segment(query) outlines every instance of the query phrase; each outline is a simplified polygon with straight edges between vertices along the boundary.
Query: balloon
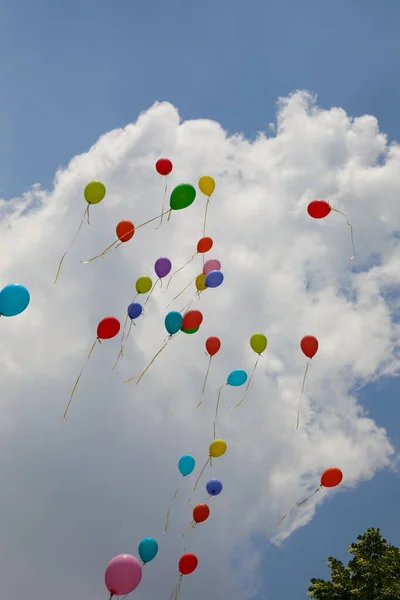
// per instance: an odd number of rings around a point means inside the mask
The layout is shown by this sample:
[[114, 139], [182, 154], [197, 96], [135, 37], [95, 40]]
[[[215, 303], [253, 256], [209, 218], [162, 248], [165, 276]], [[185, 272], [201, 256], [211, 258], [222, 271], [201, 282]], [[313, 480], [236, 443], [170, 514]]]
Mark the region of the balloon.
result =
[[201, 312], [196, 309], [187, 311], [183, 317], [181, 328], [186, 329], [186, 330], [190, 330], [200, 326], [203, 320], [203, 316]]
[[112, 595], [120, 596], [128, 594], [135, 590], [141, 581], [142, 577], [142, 567], [138, 559], [128, 554], [122, 554], [113, 558], [109, 563], [105, 572], [105, 583], [108, 590]]
[[141, 540], [140, 545], [139, 543], [138, 551], [140, 558], [144, 563], [148, 563], [152, 561], [156, 556], [158, 552], [158, 545], [157, 541], [153, 538], [148, 537]]
[[213, 337], [213, 336], [206, 339], [205, 345], [207, 353], [211, 356], [213, 356], [219, 352], [221, 346], [221, 342], [219, 338], [217, 337]]
[[197, 252], [202, 254], [207, 252], [211, 249], [213, 245], [213, 241], [212, 238], [208, 237], [203, 237], [198, 241], [197, 248]]
[[227, 384], [234, 387], [239, 387], [243, 385], [247, 380], [247, 374], [244, 370], [240, 369], [239, 369], [232, 371], [229, 375], [227, 379]]
[[171, 311], [166, 315], [164, 323], [167, 331], [170, 335], [176, 334], [181, 328], [183, 319], [181, 313], [175, 311]]
[[142, 276], [137, 279], [136, 284], [136, 289], [137, 293], [141, 294], [145, 294], [151, 290], [152, 286], [152, 281], [150, 277], [146, 276]]
[[132, 302], [128, 307], [128, 317], [132, 320], [138, 318], [142, 313], [143, 312], [143, 308], [141, 304], [136, 302]]
[[190, 455], [186, 454], [188, 455], [183, 455], [179, 460], [178, 464], [178, 468], [181, 474], [185, 477], [189, 475], [194, 471], [196, 463], [194, 457]]
[[253, 351], [258, 354], [262, 354], [266, 348], [267, 346], [267, 339], [265, 335], [261, 333], [256, 333], [251, 336], [250, 341], [250, 345]]
[[96, 181], [92, 181], [85, 186], [84, 193], [84, 197], [88, 204], [97, 204], [101, 202], [104, 198], [106, 194], [106, 189], [103, 183]]
[[223, 282], [224, 280], [224, 276], [222, 272], [218, 270], [214, 270], [207, 273], [206, 277], [205, 284], [207, 288], [216, 288], [220, 286]]
[[199, 329], [199, 327], [195, 327], [197, 328], [189, 329], [182, 329], [183, 332], [187, 334], [192, 334], [196, 333]]
[[311, 359], [314, 357], [318, 350], [319, 344], [317, 339], [313, 336], [306, 336], [302, 338], [300, 345], [301, 349], [307, 358]]
[[316, 219], [320, 219], [324, 218], [331, 212], [331, 208], [328, 202], [324, 200], [314, 200], [309, 203], [307, 208], [308, 214], [312, 217]]
[[197, 291], [201, 292], [207, 289], [207, 287], [205, 284], [206, 279], [206, 275], [203, 273], [202, 273], [198, 275], [195, 280], [195, 284]]
[[220, 457], [225, 454], [225, 453], [227, 449], [227, 445], [225, 441], [221, 439], [216, 439], [210, 444], [209, 449], [209, 454], [211, 458], [215, 458]]
[[206, 261], [203, 267], [203, 272], [206, 276], [209, 272], [214, 271], [219, 271], [221, 268], [221, 264], [219, 260], [215, 259], [211, 259], [207, 261]]
[[170, 272], [172, 267], [172, 263], [171, 262], [168, 258], [162, 257], [158, 259], [157, 259], [154, 266], [155, 272], [156, 274], [160, 279], [166, 277]]
[[16, 316], [26, 310], [30, 302], [30, 294], [26, 287], [17, 283], [9, 284], [0, 291], [0, 315], [6, 317]]
[[222, 492], [223, 486], [221, 482], [217, 479], [212, 479], [207, 482], [206, 487], [207, 493], [211, 496], [217, 496]]
[[195, 571], [198, 565], [198, 559], [196, 555], [192, 553], [185, 553], [180, 558], [178, 567], [180, 575], [186, 575], [190, 574]]
[[209, 516], [210, 512], [210, 511], [209, 507], [205, 504], [199, 504], [193, 508], [193, 519], [196, 523], [200, 523], [206, 521]]
[[326, 469], [323, 473], [320, 482], [321, 486], [329, 488], [334, 487], [340, 484], [343, 478], [343, 473], [338, 467], [333, 467]]
[[135, 228], [133, 223], [128, 220], [123, 220], [118, 223], [116, 227], [116, 234], [118, 239], [123, 243], [129, 241], [133, 236], [135, 232]]
[[167, 158], [160, 158], [156, 163], [155, 167], [157, 171], [160, 175], [165, 176], [169, 175], [172, 171], [173, 169], [173, 165], [171, 161]]
[[191, 205], [194, 201], [196, 196], [196, 191], [194, 187], [190, 184], [180, 184], [174, 188], [171, 194], [170, 199], [170, 208], [173, 210], [180, 210], [186, 208]]
[[199, 180], [198, 185], [200, 190], [203, 194], [207, 196], [211, 196], [213, 193], [215, 189], [216, 183], [215, 185], [215, 180], [210, 176], [202, 176]]
[[99, 322], [97, 329], [97, 337], [102, 340], [114, 338], [119, 332], [120, 330], [120, 322], [114, 317], [106, 317]]

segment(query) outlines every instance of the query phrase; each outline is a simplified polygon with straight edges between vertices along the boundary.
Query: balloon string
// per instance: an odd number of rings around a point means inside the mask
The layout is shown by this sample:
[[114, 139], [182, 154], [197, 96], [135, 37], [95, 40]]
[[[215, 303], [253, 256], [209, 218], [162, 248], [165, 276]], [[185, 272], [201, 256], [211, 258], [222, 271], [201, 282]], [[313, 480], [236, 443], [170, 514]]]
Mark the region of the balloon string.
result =
[[169, 600], [178, 600], [180, 596], [181, 583], [182, 581], [183, 576], [181, 573], [179, 576], [178, 582], [175, 587], [171, 595]]
[[166, 290], [168, 289], [172, 279], [174, 275], [175, 275], [182, 270], [188, 265], [190, 264], [190, 262], [194, 260], [194, 259], [198, 253], [197, 251], [185, 264], [174, 272], [170, 277], [167, 285]]
[[[104, 258], [104, 256], [110, 252], [113, 248], [115, 249], [122, 245], [123, 242], [118, 237], [117, 239], [113, 241], [113, 243], [108, 246], [103, 252], [90, 259], [83, 261], [80, 262], [83, 264], [87, 264], [99, 258]], [[137, 228], [138, 227], [132, 227], [134, 228], [125, 233], [123, 237], [133, 232], [134, 233]]]
[[115, 363], [112, 369], [112, 371], [114, 371], [118, 364], [119, 360], [123, 357], [124, 351], [124, 340], [128, 339], [129, 336], [133, 325], [137, 326], [136, 325], [132, 319], [131, 320], [128, 331], [126, 335], [125, 334], [126, 329], [129, 318], [129, 315], [127, 315], [125, 321], [122, 335], [120, 343], [120, 350]]
[[210, 196], [208, 196], [206, 204], [204, 217], [203, 228], [203, 238], [205, 235], [207, 219], [208, 208], [210, 203]]
[[244, 394], [242, 398], [238, 404], [233, 408], [233, 410], [237, 409], [243, 402], [245, 399], [249, 388], [253, 377], [257, 367], [261, 354], [260, 353], [253, 368], [253, 370], [247, 383]]
[[88, 204], [85, 210], [82, 220], [76, 233], [71, 243], [61, 258], [56, 275], [54, 282], [55, 285], [59, 277], [62, 267], [64, 259], [68, 251], [71, 249], [75, 242], [83, 226], [86, 217], [87, 219], [87, 223], [90, 224], [89, 219], [89, 211], [90, 205]]
[[354, 240], [354, 231], [352, 226], [348, 219], [347, 215], [344, 213], [336, 209], [331, 207], [331, 210], [340, 214], [346, 218], [347, 224], [350, 228], [351, 237], [351, 241], [353, 249], [353, 254], [349, 259], [349, 260], [353, 260], [356, 256], [356, 250]]
[[169, 222], [171, 218], [172, 214], [172, 210], [171, 208], [168, 212], [168, 214], [167, 221]]
[[302, 501], [298, 503], [297, 503], [278, 521], [277, 526], [279, 526], [290, 513], [291, 512], [295, 509], [301, 506], [311, 499], [313, 496], [323, 489], [323, 487], [321, 484], [312, 494]]
[[101, 343], [101, 340], [98, 338], [96, 338], [95, 342], [94, 342], [83, 367], [79, 374], [71, 393], [71, 395], [69, 401], [65, 410], [63, 418], [66, 419], [66, 416], [70, 406], [75, 392], [81, 377], [86, 366], [91, 357], [92, 354], [97, 343], [97, 342]]
[[201, 399], [196, 408], [198, 408], [203, 402], [205, 390], [206, 385], [210, 369], [211, 366], [212, 356], [209, 356], [208, 368], [207, 369], [203, 385], [202, 389], [201, 398]]
[[216, 423], [218, 415], [220, 399], [221, 397], [222, 389], [228, 384], [225, 384], [219, 388], [218, 393], [214, 422], [213, 426], [214, 440], [216, 439]]
[[201, 471], [196, 481], [195, 485], [193, 489], [193, 493], [196, 491], [197, 487], [198, 484], [206, 468], [211, 462], [211, 457], [210, 455], [207, 461]]
[[177, 299], [179, 297], [192, 285], [193, 281], [190, 281], [188, 285], [177, 294], [173, 299], [173, 301]]
[[311, 358], [307, 363], [303, 378], [301, 393], [300, 398], [298, 404], [297, 420], [296, 425], [296, 431], [298, 430], [300, 419], [300, 409], [301, 401], [303, 394], [305, 386], [306, 379], [310, 365], [311, 365]]
[[148, 295], [146, 300], [143, 306], [146, 306], [148, 301], [150, 298], [158, 282], [161, 282], [161, 286], [162, 286], [162, 282], [161, 278], [158, 278], [154, 284], [149, 294]]
[[158, 357], [168, 344], [169, 342], [172, 338], [172, 336], [170, 336], [164, 344], [156, 354], [144, 370], [137, 376], [135, 376], [129, 379], [124, 381], [124, 383], [127, 383], [135, 379], [137, 379], [136, 384], [137, 385], [151, 366], [155, 361], [157, 357]]
[[178, 312], [180, 312], [182, 313], [187, 311], [192, 306], [197, 296], [200, 300], [200, 294], [205, 290], [197, 290], [192, 300], [183, 308]]
[[173, 502], [176, 498], [179, 492], [179, 487], [175, 492], [170, 503], [167, 513], [166, 518], [165, 527], [163, 532], [164, 534], [167, 533], [169, 523], [170, 515], [171, 510]]
[[164, 191], [164, 195], [162, 207], [162, 211], [160, 217], [160, 222], [158, 226], [157, 225], [156, 230], [159, 229], [162, 224], [163, 220], [164, 212], [164, 208], [166, 199], [168, 183], [168, 174], [166, 177], [166, 181]]

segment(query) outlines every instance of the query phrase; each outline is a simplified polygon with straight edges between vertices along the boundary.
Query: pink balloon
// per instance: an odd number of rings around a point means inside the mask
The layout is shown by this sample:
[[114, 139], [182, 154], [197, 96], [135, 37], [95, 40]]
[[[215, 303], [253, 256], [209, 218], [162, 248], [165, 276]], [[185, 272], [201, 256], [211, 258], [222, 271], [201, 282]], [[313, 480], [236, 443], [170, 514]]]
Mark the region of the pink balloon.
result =
[[135, 590], [141, 581], [142, 577], [142, 566], [137, 558], [128, 554], [120, 554], [112, 559], [107, 566], [105, 573], [105, 584], [109, 592], [113, 595], [119, 596], [128, 594]]
[[214, 271], [220, 271], [221, 269], [221, 264], [219, 260], [215, 259], [211, 259], [207, 261], [206, 261], [203, 268], [203, 274], [207, 275], [209, 272]]

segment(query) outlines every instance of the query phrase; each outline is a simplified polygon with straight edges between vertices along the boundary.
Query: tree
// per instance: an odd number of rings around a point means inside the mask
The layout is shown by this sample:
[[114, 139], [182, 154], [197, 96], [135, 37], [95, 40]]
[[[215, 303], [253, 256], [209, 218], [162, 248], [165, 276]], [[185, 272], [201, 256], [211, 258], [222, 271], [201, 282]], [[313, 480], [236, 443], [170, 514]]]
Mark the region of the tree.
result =
[[331, 571], [331, 577], [329, 581], [311, 578], [308, 595], [316, 600], [400, 600], [400, 549], [388, 543], [382, 536], [379, 529], [369, 528], [364, 534], [357, 537], [358, 541], [352, 544], [347, 551], [354, 556], [349, 562], [347, 567], [340, 561], [332, 557], [328, 558], [328, 565]]

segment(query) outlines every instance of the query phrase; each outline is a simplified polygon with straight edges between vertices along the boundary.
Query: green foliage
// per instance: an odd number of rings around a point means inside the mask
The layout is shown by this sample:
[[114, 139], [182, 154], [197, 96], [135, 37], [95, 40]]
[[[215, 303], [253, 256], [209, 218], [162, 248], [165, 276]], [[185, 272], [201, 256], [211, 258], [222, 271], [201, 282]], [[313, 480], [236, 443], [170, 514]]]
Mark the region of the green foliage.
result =
[[331, 571], [331, 577], [329, 581], [313, 578], [307, 595], [316, 600], [400, 600], [400, 549], [388, 543], [382, 536], [379, 529], [369, 528], [362, 536], [358, 536], [358, 541], [350, 546], [348, 550], [353, 556], [346, 568], [342, 562], [332, 557], [328, 558], [328, 565]]

